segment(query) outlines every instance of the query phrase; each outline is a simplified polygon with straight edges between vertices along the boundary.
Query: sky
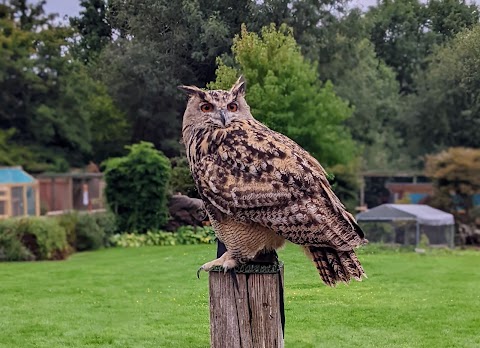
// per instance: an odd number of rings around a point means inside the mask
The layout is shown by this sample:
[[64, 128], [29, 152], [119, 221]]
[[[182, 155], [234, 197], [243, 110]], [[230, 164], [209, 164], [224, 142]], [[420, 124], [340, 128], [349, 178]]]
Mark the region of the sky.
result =
[[[79, 0], [47, 0], [45, 8], [47, 13], [58, 13], [63, 20], [63, 16], [74, 16], [78, 15], [81, 9], [79, 4]], [[376, 0], [352, 0], [353, 4], [365, 9], [369, 6], [376, 4]]]
[[47, 0], [45, 7], [46, 13], [58, 13], [63, 20], [63, 16], [74, 16], [78, 15], [81, 9], [79, 0]]

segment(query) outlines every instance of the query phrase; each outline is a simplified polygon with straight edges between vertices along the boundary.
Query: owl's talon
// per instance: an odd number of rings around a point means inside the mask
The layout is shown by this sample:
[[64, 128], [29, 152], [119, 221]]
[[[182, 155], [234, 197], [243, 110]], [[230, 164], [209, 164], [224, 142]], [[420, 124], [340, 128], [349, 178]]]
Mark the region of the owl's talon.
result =
[[197, 278], [200, 279], [200, 273], [203, 269], [203, 266], [201, 266], [197, 271]]

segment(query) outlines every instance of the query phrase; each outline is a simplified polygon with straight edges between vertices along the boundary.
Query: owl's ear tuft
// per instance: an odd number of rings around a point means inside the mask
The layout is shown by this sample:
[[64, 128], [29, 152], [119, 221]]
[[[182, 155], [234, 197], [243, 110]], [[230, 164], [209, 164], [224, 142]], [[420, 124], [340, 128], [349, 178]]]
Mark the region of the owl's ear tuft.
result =
[[199, 88], [195, 86], [188, 86], [183, 85], [176, 87], [180, 90], [184, 92], [190, 96], [198, 95], [201, 99], [205, 99], [206, 95], [204, 91]]
[[245, 79], [242, 74], [242, 76], [239, 77], [237, 81], [232, 87], [230, 91], [230, 92], [238, 97], [239, 96], [244, 96], [246, 91], [246, 83]]

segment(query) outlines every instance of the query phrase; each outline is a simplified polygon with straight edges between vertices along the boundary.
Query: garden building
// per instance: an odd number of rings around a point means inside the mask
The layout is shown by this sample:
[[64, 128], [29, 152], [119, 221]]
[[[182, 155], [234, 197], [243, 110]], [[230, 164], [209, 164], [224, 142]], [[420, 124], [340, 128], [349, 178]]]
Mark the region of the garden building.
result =
[[454, 247], [455, 222], [453, 215], [426, 205], [418, 204], [383, 204], [357, 215], [357, 220], [364, 231], [368, 240], [372, 242], [377, 242], [407, 245], [418, 245], [422, 242], [434, 246], [445, 246]]
[[32, 176], [27, 173], [20, 167], [0, 167], [0, 218], [31, 215], [40, 215], [40, 205], [38, 183]]

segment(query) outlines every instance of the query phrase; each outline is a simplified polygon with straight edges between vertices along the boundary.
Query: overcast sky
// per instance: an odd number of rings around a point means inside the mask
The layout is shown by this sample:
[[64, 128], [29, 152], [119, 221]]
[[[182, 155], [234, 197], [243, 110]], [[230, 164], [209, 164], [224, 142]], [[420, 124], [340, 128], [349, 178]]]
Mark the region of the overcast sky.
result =
[[[62, 19], [65, 15], [70, 16], [75, 16], [79, 13], [81, 8], [79, 4], [79, 0], [47, 0], [46, 4], [45, 9], [47, 13], [58, 13]], [[367, 7], [376, 3], [376, 0], [352, 0], [353, 4], [366, 9]]]

